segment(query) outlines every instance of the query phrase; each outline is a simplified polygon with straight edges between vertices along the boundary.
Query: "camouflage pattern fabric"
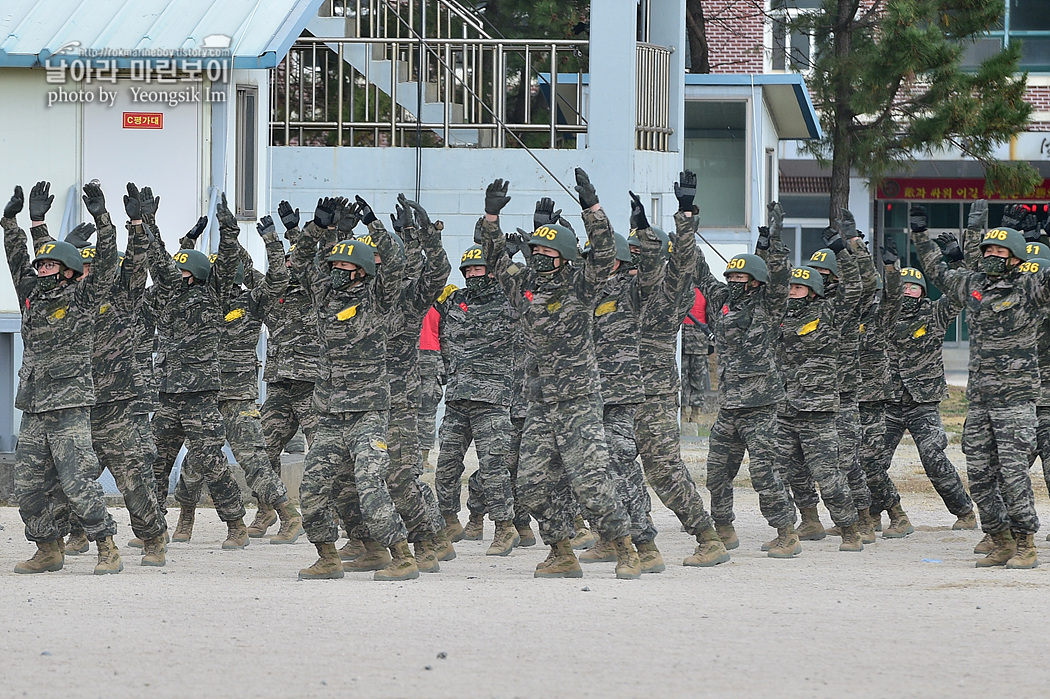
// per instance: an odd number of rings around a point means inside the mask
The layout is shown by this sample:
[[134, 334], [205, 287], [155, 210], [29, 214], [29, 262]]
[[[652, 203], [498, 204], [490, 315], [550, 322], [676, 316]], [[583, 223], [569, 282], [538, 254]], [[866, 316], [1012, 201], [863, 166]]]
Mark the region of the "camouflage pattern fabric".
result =
[[[701, 355], [707, 357], [710, 343], [706, 334], [695, 324], [689, 324], [683, 323], [681, 330], [681, 343], [683, 355]], [[694, 283], [699, 284], [699, 278], [694, 275]]]
[[1037, 406], [1037, 454], [1040, 458], [1042, 465], [1045, 482], [1048, 484], [1048, 490], [1050, 490], [1050, 407], [1046, 406]]
[[682, 405], [690, 407], [703, 407], [705, 403], [705, 393], [708, 389], [710, 384], [708, 355], [705, 350], [705, 354], [688, 354], [683, 351], [681, 361]]
[[651, 501], [642, 468], [637, 458], [638, 452], [634, 435], [634, 418], [637, 406], [632, 404], [618, 405], [605, 404], [603, 411], [603, 421], [609, 453], [610, 472], [615, 480], [616, 492], [629, 517], [632, 541], [636, 544], [652, 543], [658, 532], [649, 515], [651, 511]]
[[796, 495], [795, 503], [798, 508], [816, 506], [816, 501], [800, 501], [796, 493], [805, 490], [810, 482], [816, 482], [820, 489], [820, 494], [836, 525], [843, 526], [855, 524], [858, 520], [857, 509], [851, 497], [845, 473], [838, 459], [838, 442], [835, 415], [832, 411], [798, 411], [790, 409], [778, 411], [777, 432], [777, 469], [784, 476]]
[[445, 524], [437, 505], [437, 500], [430, 486], [422, 481], [423, 467], [417, 431], [417, 406], [396, 403], [391, 406], [388, 418], [387, 440], [390, 465], [386, 478], [388, 489], [398, 511], [409, 533], [409, 541], [414, 543], [444, 528]]
[[949, 296], [945, 295], [932, 302], [927, 296], [922, 298], [915, 307], [903, 306], [895, 324], [890, 327], [887, 350], [889, 360], [890, 400], [901, 401], [906, 391], [910, 396], [912, 401], [918, 403], [938, 403], [947, 397], [947, 386], [945, 381], [942, 349], [946, 330], [959, 313], [962, 305]]
[[636, 405], [644, 400], [645, 392], [642, 382], [641, 362], [639, 354], [639, 337], [643, 296], [641, 292], [643, 285], [650, 290], [654, 285], [641, 275], [659, 276], [660, 268], [650, 264], [633, 276], [622, 265], [607, 281], [602, 288], [595, 305], [593, 318], [596, 355], [601, 382], [601, 392], [603, 403], [607, 405]]
[[884, 468], [883, 455], [886, 444], [886, 415], [885, 404], [881, 402], [860, 402], [859, 410], [861, 438], [860, 445], [860, 459], [871, 495], [871, 503], [869, 509], [876, 513], [886, 511], [900, 502], [900, 496], [896, 486], [890, 477], [887, 468]]
[[447, 380], [440, 352], [436, 350], [425, 350], [419, 349], [420, 402], [417, 420], [420, 437], [420, 446], [424, 449], [432, 449], [436, 442], [436, 416], [438, 407], [443, 397], [444, 387]]
[[276, 474], [281, 475], [281, 454], [298, 429], [302, 428], [308, 445], [312, 444], [319, 418], [314, 408], [312, 399], [315, 386], [313, 381], [280, 380], [267, 384], [266, 398], [261, 409], [261, 421], [267, 453], [271, 467]]
[[[521, 502], [518, 492], [517, 476], [521, 439], [524, 426], [524, 418], [512, 417], [509, 446], [509, 453], [506, 455], [514, 502], [514, 523], [516, 527], [530, 527], [531, 517]], [[485, 514], [486, 510], [484, 490], [481, 484], [480, 471], [476, 470], [468, 479], [468, 491], [467, 508], [471, 514]]]
[[445, 389], [446, 404], [453, 401], [476, 401], [509, 407], [514, 393], [514, 374], [506, 369], [515, 362], [513, 340], [520, 315], [497, 282], [491, 280], [480, 289], [457, 289], [442, 303], [436, 306], [440, 315], [439, 329], [442, 351], [448, 362], [447, 383]]
[[156, 300], [157, 286], [150, 286], [145, 291], [143, 301], [139, 309], [139, 323], [135, 341], [135, 349], [136, 361], [146, 386], [146, 394], [134, 407], [134, 413], [149, 413], [154, 411], [159, 401], [159, 384], [154, 363], [154, 354], [157, 348], [156, 320], [157, 312]]
[[967, 472], [972, 497], [977, 506], [983, 532], [994, 534], [1008, 529], [1023, 534], [1035, 534], [1039, 528], [1029, 470], [1030, 459], [1036, 448], [1036, 434], [1037, 420], [1034, 403], [1018, 404], [992, 408], [985, 405], [970, 403], [963, 431], [963, 451], [967, 458]]
[[[860, 368], [858, 364], [861, 316], [866, 305], [876, 292], [876, 274], [872, 259], [862, 239], [858, 237], [847, 241], [852, 260], [856, 264], [860, 282], [859, 288], [852, 289], [847, 293], [841, 280], [832, 291], [826, 290], [829, 298], [833, 298], [837, 301], [836, 316], [840, 332], [838, 373], [839, 379], [839, 389], [841, 393], [856, 393], [860, 382]], [[837, 256], [840, 260], [840, 272], [844, 272], [841, 268], [841, 256]]]
[[515, 515], [512, 486], [507, 461], [510, 444], [511, 425], [508, 406], [485, 402], [465, 400], [447, 401], [440, 437], [440, 450], [435, 477], [438, 504], [442, 514], [458, 514], [460, 510], [461, 478], [465, 469], [463, 459], [472, 440], [475, 444], [479, 463], [477, 481], [482, 493], [479, 511], [488, 513], [493, 521], [512, 521]]
[[861, 466], [860, 457], [861, 429], [859, 405], [855, 393], [840, 393], [840, 406], [836, 416], [839, 444], [839, 457], [846, 469], [847, 479], [855, 506], [860, 509], [870, 508], [872, 498], [865, 474]]

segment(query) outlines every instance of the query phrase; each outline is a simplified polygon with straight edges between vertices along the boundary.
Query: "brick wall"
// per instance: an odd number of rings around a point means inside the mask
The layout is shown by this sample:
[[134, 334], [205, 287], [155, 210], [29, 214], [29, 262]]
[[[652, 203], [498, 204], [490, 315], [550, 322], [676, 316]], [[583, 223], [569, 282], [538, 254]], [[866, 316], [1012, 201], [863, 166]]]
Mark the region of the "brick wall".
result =
[[703, 4], [712, 73], [732, 74], [764, 72], [763, 43], [764, 16], [755, 3], [748, 0], [704, 0]]

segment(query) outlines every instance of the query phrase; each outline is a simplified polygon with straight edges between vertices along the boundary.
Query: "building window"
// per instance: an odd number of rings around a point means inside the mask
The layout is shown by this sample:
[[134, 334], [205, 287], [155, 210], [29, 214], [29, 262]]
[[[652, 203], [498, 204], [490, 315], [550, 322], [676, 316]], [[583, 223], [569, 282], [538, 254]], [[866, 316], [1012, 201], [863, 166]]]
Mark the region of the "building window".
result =
[[748, 145], [747, 101], [719, 101], [691, 100], [686, 102], [685, 113], [684, 163], [686, 168], [698, 174], [698, 188], [696, 202], [701, 210], [701, 226], [746, 228], [747, 194]]
[[774, 71], [806, 72], [810, 70], [815, 54], [815, 44], [814, 37], [804, 32], [796, 30], [792, 31], [790, 25], [801, 13], [821, 7], [821, 0], [771, 0], [770, 5], [772, 50], [770, 56], [770, 68]]
[[258, 142], [258, 122], [257, 117], [258, 87], [239, 85], [237, 89], [236, 115], [236, 215], [240, 218], [255, 220], [257, 208]]
[[981, 61], [993, 55], [1010, 43], [1022, 43], [1020, 66], [1022, 70], [1050, 72], [1050, 17], [1046, 0], [1004, 0], [1005, 4], [1003, 17], [999, 25], [987, 33], [986, 36], [967, 46], [963, 59], [963, 66], [975, 69]]

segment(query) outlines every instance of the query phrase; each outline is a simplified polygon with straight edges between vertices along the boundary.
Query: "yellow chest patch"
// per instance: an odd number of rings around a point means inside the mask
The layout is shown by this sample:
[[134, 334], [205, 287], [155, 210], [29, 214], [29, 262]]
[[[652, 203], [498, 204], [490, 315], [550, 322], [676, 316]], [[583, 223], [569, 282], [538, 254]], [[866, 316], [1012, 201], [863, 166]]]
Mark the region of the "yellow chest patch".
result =
[[863, 334], [865, 331], [865, 324], [863, 323], [862, 322], [859, 326], [859, 333]]
[[811, 321], [800, 328], [797, 333], [800, 337], [808, 334], [814, 331], [818, 328], [820, 322], [820, 318]]
[[231, 322], [237, 320], [245, 315], [245, 309], [235, 309], [226, 314], [224, 318], [225, 322]]
[[342, 310], [336, 316], [337, 320], [342, 321], [348, 320], [356, 315], [358, 306], [359, 305], [355, 305]]
[[917, 339], [922, 337], [927, 334], [926, 325], [922, 326], [913, 332], [913, 338]]
[[616, 310], [617, 304], [615, 300], [612, 300], [601, 304], [595, 309], [595, 316], [600, 317]]
[[64, 318], [67, 314], [67, 307], [60, 307], [54, 311], [48, 316], [50, 320], [60, 320]]
[[447, 284], [444, 288], [437, 302], [440, 303], [444, 302], [457, 288], [454, 284]]
[[554, 313], [558, 311], [562, 306], [561, 301], [553, 301], [547, 305], [547, 311], [550, 313]]
[[112, 307], [108, 304], [104, 304], [100, 307], [99, 314], [101, 315], [105, 314]]

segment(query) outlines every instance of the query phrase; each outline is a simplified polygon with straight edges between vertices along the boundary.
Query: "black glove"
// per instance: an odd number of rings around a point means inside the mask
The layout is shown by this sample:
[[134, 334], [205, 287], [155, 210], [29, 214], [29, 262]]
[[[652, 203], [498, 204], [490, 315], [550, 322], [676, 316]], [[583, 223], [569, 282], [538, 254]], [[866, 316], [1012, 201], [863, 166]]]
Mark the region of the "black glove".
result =
[[400, 233], [406, 228], [414, 228], [414, 222], [411, 209], [400, 204], [395, 204], [395, 213], [390, 215], [394, 231]]
[[841, 233], [847, 241], [853, 238], [864, 237], [857, 230], [854, 216], [847, 208], [840, 208], [840, 217], [838, 222]]
[[508, 257], [512, 257], [516, 252], [521, 252], [524, 257], [528, 258], [531, 253], [527, 241], [531, 238], [531, 234], [520, 228], [516, 228], [516, 232], [507, 234]]
[[845, 242], [838, 230], [836, 228], [829, 226], [822, 231], [822, 236], [825, 242], [826, 247], [830, 248], [833, 252], [837, 253], [845, 249]]
[[559, 217], [558, 224], [566, 228], [575, 233], [575, 230], [571, 223], [563, 217]]
[[1038, 220], [1033, 212], [1027, 212], [1025, 216], [1022, 220], [1020, 229], [1024, 236], [1026, 242], [1039, 242], [1041, 234]]
[[43, 221], [53, 202], [54, 196], [50, 194], [50, 183], [45, 181], [39, 181], [31, 190], [29, 201], [30, 221]]
[[96, 231], [94, 224], [87, 222], [78, 225], [67, 234], [65, 240], [78, 248], [88, 247], [91, 235]]
[[767, 204], [767, 213], [769, 225], [769, 236], [771, 240], [774, 239], [780, 240], [785, 216], [784, 210], [779, 202], [774, 201]]
[[986, 200], [980, 199], [972, 203], [968, 216], [967, 223], [967, 228], [978, 230], [985, 228], [988, 222], [988, 205]]
[[[352, 233], [360, 221], [356, 203], [350, 204], [348, 199], [338, 197], [335, 211], [336, 219], [335, 225], [342, 239], [352, 237]], [[338, 205], [345, 202], [345, 206]]]
[[886, 235], [883, 240], [882, 259], [884, 265], [891, 266], [899, 261], [899, 255], [894, 235]]
[[911, 207], [909, 211], [909, 222], [910, 230], [914, 233], [920, 233], [928, 230], [926, 209], [924, 207], [916, 205]]
[[140, 196], [137, 186], [134, 183], [130, 182], [126, 185], [127, 193], [123, 198], [125, 210], [129, 220], [142, 220]]
[[332, 225], [338, 230], [342, 231], [346, 230], [341, 225], [344, 220], [352, 214], [356, 215], [356, 204], [350, 204], [348, 198], [344, 197], [335, 197], [331, 199], [333, 207], [333, 221]]
[[536, 202], [534, 214], [534, 230], [556, 223], [561, 215], [562, 209], [555, 210], [555, 203], [553, 199], [545, 197]]
[[756, 244], [756, 250], [768, 250], [771, 245], [770, 231], [769, 227], [763, 226], [759, 226], [759, 235]]
[[24, 195], [21, 186], [15, 186], [13, 195], [4, 208], [3, 214], [4, 218], [13, 219], [21, 212], [24, 206]]
[[264, 238], [270, 234], [276, 234], [276, 229], [271, 215], [264, 215], [257, 224], [257, 231], [260, 236]]
[[674, 184], [674, 191], [679, 203], [679, 212], [692, 212], [697, 189], [697, 178], [696, 174], [688, 170], [680, 172], [679, 181]]
[[630, 191], [631, 202], [630, 225], [632, 229], [639, 230], [646, 229], [650, 227], [646, 214], [644, 206], [637, 195]]
[[325, 229], [333, 225], [336, 205], [333, 198], [326, 197], [318, 199], [313, 219], [313, 223], [320, 228]]
[[961, 261], [964, 257], [963, 253], [959, 244], [958, 240], [954, 234], [949, 231], [944, 231], [934, 239], [943, 249], [943, 255], [952, 262]]
[[586, 210], [599, 203], [599, 201], [594, 187], [590, 181], [589, 177], [583, 169], [577, 167], [575, 170], [575, 176], [577, 184], [574, 189], [578, 193], [580, 205], [582, 209]]
[[501, 179], [496, 179], [486, 188], [485, 197], [485, 213], [489, 215], [499, 216], [500, 212], [511, 199], [507, 194], [509, 186], [509, 181], [505, 181]]
[[190, 230], [186, 233], [186, 237], [194, 241], [196, 241], [208, 226], [209, 220], [208, 216], [201, 216]]
[[1013, 228], [1017, 230], [1021, 230], [1022, 222], [1027, 213], [1023, 206], [1018, 204], [1006, 206], [1000, 224], [1001, 227], [1006, 227]]
[[106, 208], [104, 196], [99, 181], [93, 180], [84, 186], [82, 199], [86, 207], [93, 217], [97, 218], [106, 213]]
[[159, 206], [160, 196], [154, 196], [151, 188], [147, 186], [141, 189], [139, 193], [140, 209], [142, 220], [152, 223], [155, 222], [155, 218], [156, 212]]
[[216, 216], [221, 228], [225, 228], [231, 230], [236, 228], [239, 229], [236, 218], [229, 209], [225, 193], [222, 193], [219, 203], [216, 210]]
[[279, 216], [285, 228], [289, 230], [298, 227], [300, 219], [300, 213], [298, 208], [293, 210], [288, 201], [283, 200], [279, 203], [278, 210]]
[[359, 194], [356, 198], [356, 209], [355, 209], [360, 221], [366, 225], [369, 225], [377, 220], [377, 219], [373, 211], [369, 205]]
[[[401, 205], [411, 210], [415, 220], [416, 226], [423, 231], [429, 231], [434, 225], [429, 216], [428, 212], [418, 203], [412, 200], [408, 200], [404, 194], [399, 194], [398, 200]], [[440, 227], [443, 228], [443, 223]]]

